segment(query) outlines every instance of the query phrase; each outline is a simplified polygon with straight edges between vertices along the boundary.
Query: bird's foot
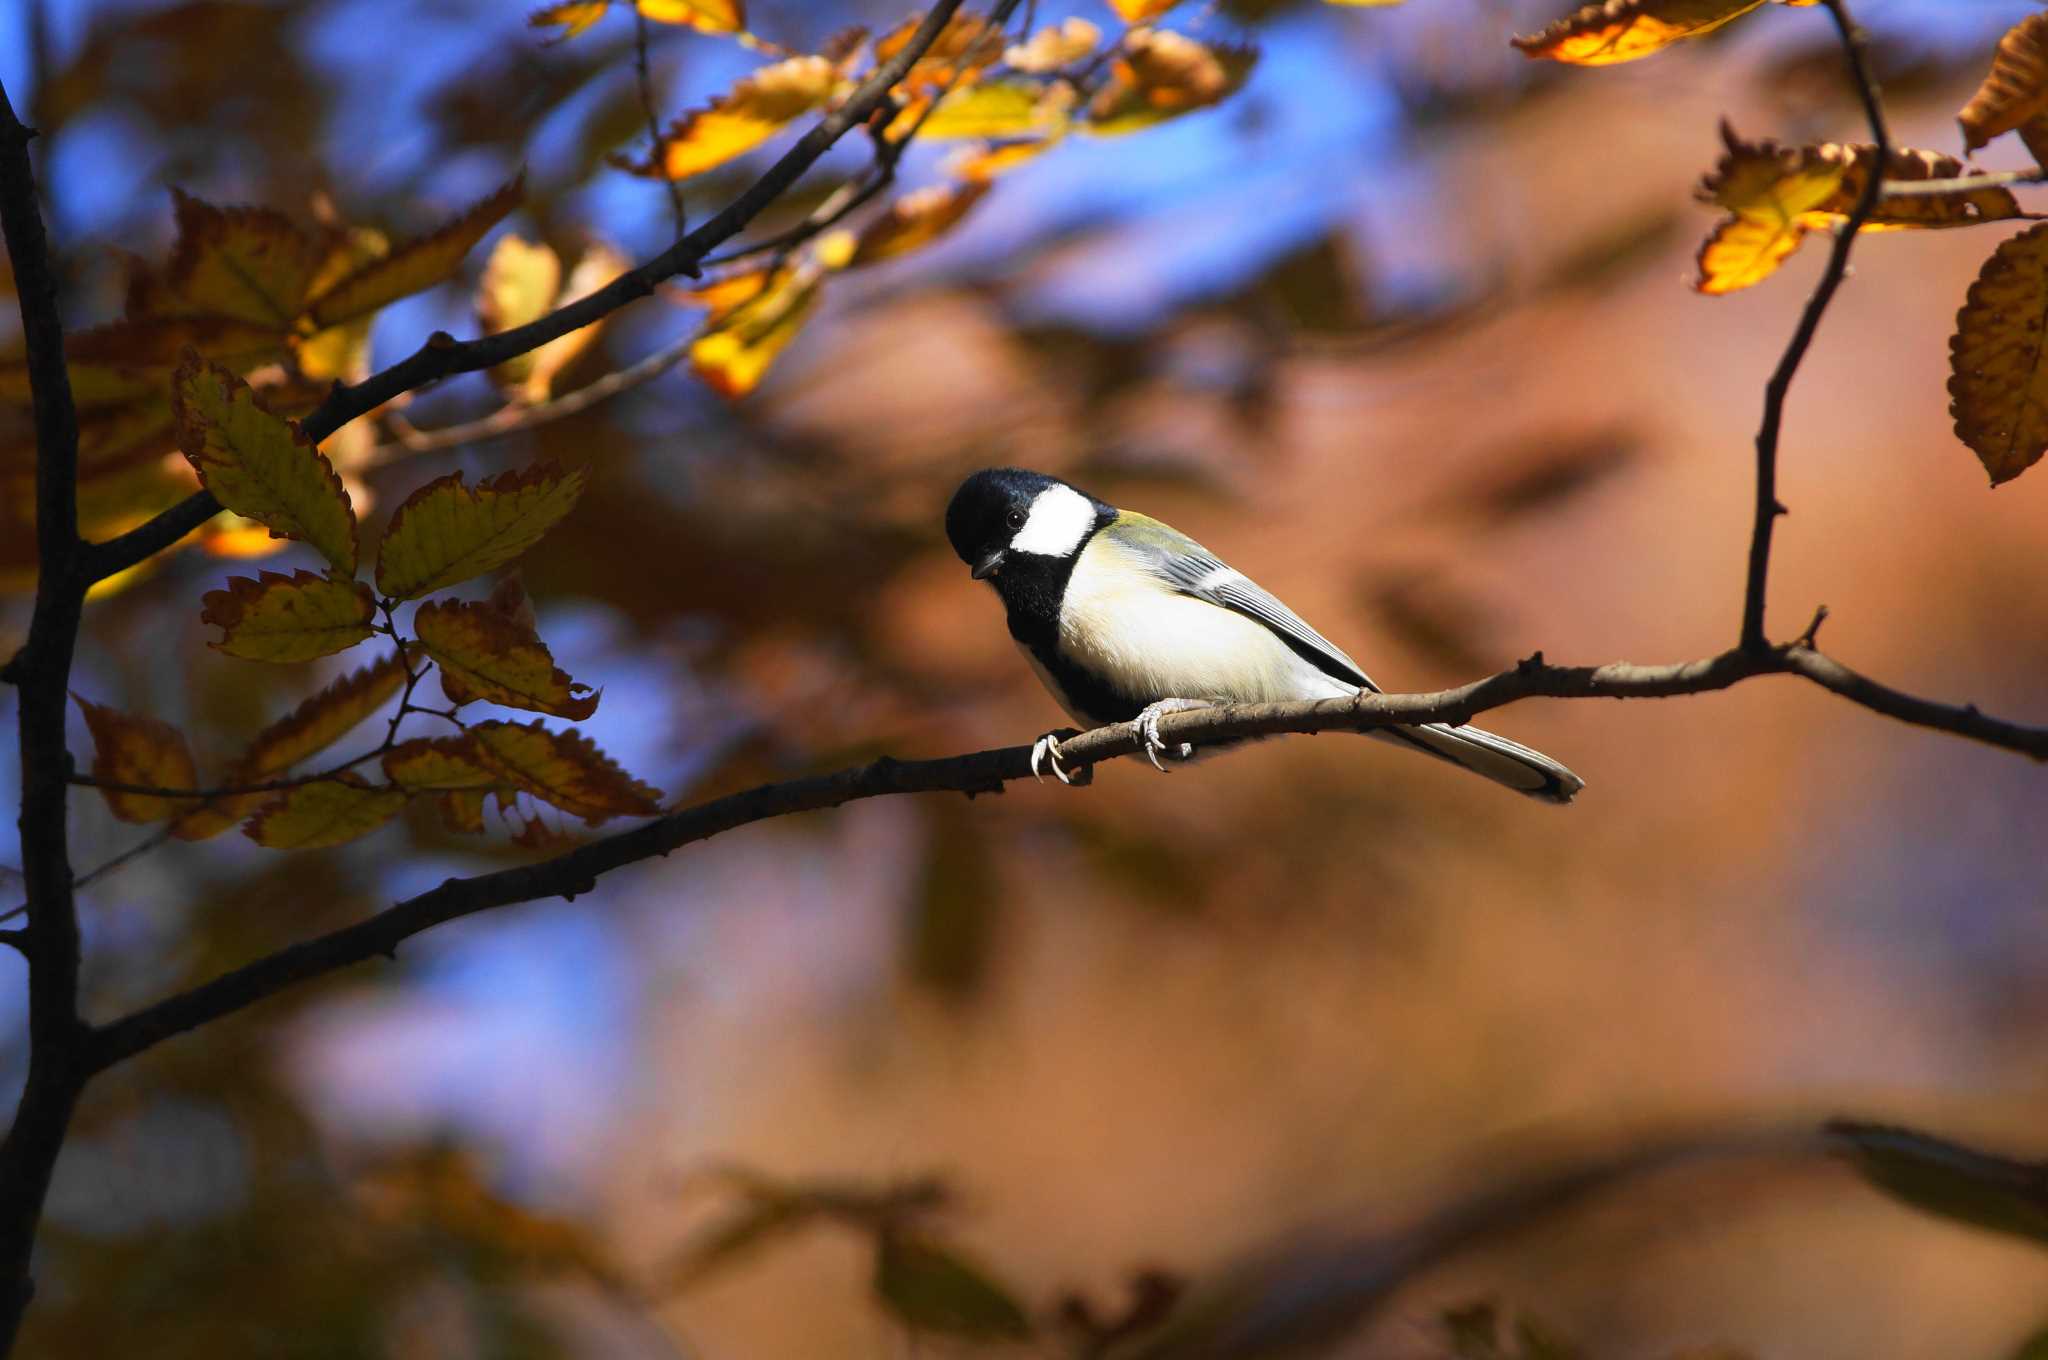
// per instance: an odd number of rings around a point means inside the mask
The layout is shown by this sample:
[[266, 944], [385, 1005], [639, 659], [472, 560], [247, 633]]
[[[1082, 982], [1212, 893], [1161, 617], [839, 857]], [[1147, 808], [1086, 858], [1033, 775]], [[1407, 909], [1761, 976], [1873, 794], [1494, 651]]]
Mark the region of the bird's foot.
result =
[[1045, 776], [1042, 766], [1049, 767], [1054, 775], [1064, 786], [1083, 786], [1092, 782], [1092, 766], [1086, 766], [1070, 771], [1061, 762], [1060, 739], [1062, 735], [1071, 736], [1076, 735], [1071, 728], [1043, 734], [1033, 745], [1030, 760], [1030, 768], [1035, 778], [1042, 782]]
[[1157, 701], [1147, 706], [1131, 724], [1134, 737], [1140, 742], [1141, 750], [1161, 773], [1169, 773], [1161, 755], [1180, 760], [1186, 760], [1193, 756], [1194, 748], [1190, 743], [1169, 744], [1161, 737], [1158, 725], [1161, 717], [1170, 713], [1210, 707], [1205, 701], [1179, 698], [1170, 698]]

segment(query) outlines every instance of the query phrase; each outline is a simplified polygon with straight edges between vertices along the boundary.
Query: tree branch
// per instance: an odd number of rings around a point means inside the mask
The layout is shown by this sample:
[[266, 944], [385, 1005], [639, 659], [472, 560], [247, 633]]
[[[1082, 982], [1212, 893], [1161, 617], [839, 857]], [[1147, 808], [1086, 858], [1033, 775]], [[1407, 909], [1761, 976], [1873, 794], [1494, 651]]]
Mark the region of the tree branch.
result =
[[[590, 324], [651, 293], [658, 284], [679, 274], [695, 276], [709, 252], [744, 229], [757, 215], [782, 195], [849, 130], [863, 123], [887, 102], [890, 90], [931, 45], [959, 7], [962, 0], [936, 0], [907, 44], [886, 62], [881, 63], [841, 106], [824, 117], [731, 204], [656, 256], [595, 291], [525, 325], [460, 343], [438, 331], [409, 357], [353, 385], [337, 384], [325, 401], [300, 424], [307, 438], [317, 444], [346, 424], [402, 394], [451, 376], [490, 368]], [[92, 580], [102, 579], [160, 552], [212, 517], [222, 507], [203, 490], [135, 529], [89, 549], [88, 564]]]
[[1844, 0], [1822, 0], [1839, 31], [1849, 68], [1876, 146], [1875, 164], [1879, 169], [1868, 176], [1850, 216], [1837, 231], [1825, 270], [1775, 371], [1767, 383], [1762, 421], [1755, 441], [1757, 462], [1755, 504], [1740, 637], [1741, 648], [1756, 651], [1766, 650], [1765, 609], [1772, 536], [1776, 517], [1788, 513], [1776, 494], [1777, 456], [1785, 404], [1792, 383], [1825, 312], [1846, 274], [1856, 236], [1876, 209], [1885, 189], [1881, 168], [1888, 166], [1892, 148], [1879, 96], [1868, 62], [1866, 34], [1854, 23]]

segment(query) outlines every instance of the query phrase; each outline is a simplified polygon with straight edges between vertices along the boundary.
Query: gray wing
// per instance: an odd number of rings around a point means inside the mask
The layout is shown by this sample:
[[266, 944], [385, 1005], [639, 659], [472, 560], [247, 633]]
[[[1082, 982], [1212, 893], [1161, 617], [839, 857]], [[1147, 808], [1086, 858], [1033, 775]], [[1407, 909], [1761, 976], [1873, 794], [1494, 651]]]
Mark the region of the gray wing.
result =
[[1159, 578], [1180, 592], [1252, 618], [1275, 633], [1294, 650], [1327, 673], [1376, 693], [1380, 689], [1354, 660], [1312, 628], [1281, 601], [1185, 535], [1152, 518], [1125, 511], [1118, 516], [1115, 539], [1145, 559]]

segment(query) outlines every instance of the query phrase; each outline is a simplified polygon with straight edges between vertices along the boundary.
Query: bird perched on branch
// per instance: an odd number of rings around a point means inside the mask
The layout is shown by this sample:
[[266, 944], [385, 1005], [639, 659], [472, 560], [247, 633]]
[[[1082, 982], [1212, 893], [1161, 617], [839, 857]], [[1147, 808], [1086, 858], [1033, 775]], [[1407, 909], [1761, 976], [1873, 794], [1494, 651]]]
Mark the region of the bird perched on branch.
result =
[[[1006, 607], [1009, 631], [1049, 692], [1076, 721], [1090, 727], [1128, 721], [1153, 764], [1165, 771], [1161, 758], [1188, 759], [1193, 748], [1164, 742], [1157, 726], [1165, 713], [1214, 705], [1346, 697], [1379, 688], [1354, 661], [1273, 596], [1191, 539], [1158, 520], [1110, 505], [1056, 478], [1024, 469], [994, 468], [973, 473], [958, 489], [947, 508], [946, 534], [975, 579], [989, 581]], [[1583, 780], [1561, 764], [1511, 740], [1474, 728], [1433, 724], [1375, 729], [1367, 734], [1449, 762], [1530, 797], [1565, 804], [1583, 787]], [[1049, 767], [1062, 782], [1071, 782], [1056, 734], [1046, 734], [1032, 749], [1033, 772]]]

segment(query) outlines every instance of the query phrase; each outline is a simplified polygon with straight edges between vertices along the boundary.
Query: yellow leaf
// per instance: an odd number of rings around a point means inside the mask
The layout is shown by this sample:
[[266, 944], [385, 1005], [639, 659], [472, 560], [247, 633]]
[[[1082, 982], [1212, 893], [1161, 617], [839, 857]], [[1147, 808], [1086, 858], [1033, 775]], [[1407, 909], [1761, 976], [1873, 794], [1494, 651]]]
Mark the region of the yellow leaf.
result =
[[1985, 263], [1969, 291], [1951, 342], [1950, 407], [1958, 437], [1979, 456], [1994, 486], [2015, 478], [2048, 452], [2048, 364], [2044, 364], [2044, 315], [2048, 315], [2048, 224], [2042, 224], [2003, 242]]
[[963, 184], [930, 186], [902, 196], [892, 203], [888, 211], [861, 230], [848, 265], [855, 266], [870, 264], [919, 249], [952, 229], [987, 191], [987, 182], [971, 182]]
[[706, 33], [731, 33], [743, 30], [745, 22], [741, 0], [637, 0], [637, 8], [646, 18], [659, 22], [685, 25]]
[[818, 271], [806, 271], [784, 271], [779, 280], [752, 299], [715, 316], [690, 347], [693, 369], [716, 391], [731, 400], [752, 392], [813, 311], [821, 293]]
[[1028, 42], [1010, 47], [1003, 53], [1003, 63], [1014, 71], [1043, 75], [1093, 55], [1101, 37], [1100, 27], [1076, 15], [1058, 25], [1041, 28]]
[[[935, 141], [968, 138], [988, 139], [1030, 135], [1039, 136], [1055, 134], [1065, 127], [1072, 87], [1061, 83], [1047, 89], [1025, 81], [992, 81], [954, 90], [945, 96], [920, 126], [919, 136]], [[906, 108], [891, 125], [890, 132], [895, 138], [906, 134], [911, 126], [918, 125], [919, 109]]]
[[[369, 371], [369, 341], [374, 315], [366, 315], [318, 330], [298, 341], [296, 348], [299, 369], [304, 377], [315, 382], [360, 381]], [[309, 296], [319, 295], [341, 279], [388, 255], [389, 240], [376, 229], [359, 227], [333, 232], [326, 256], [308, 287]]]
[[[930, 94], [944, 88], [965, 85], [1001, 58], [1006, 42], [1003, 31], [982, 16], [956, 13], [895, 89], [900, 94]], [[875, 41], [874, 59], [879, 64], [888, 62], [904, 48], [921, 25], [922, 15], [906, 20]]]
[[1216, 104], [1242, 86], [1256, 61], [1256, 52], [1247, 48], [1207, 46], [1168, 30], [1140, 29], [1128, 33], [1112, 69], [1112, 77], [1095, 95], [1088, 107], [1088, 130], [1099, 135], [1115, 135], [1139, 130], [1187, 112]]
[[1990, 70], [1980, 87], [1958, 115], [1966, 151], [1975, 151], [1994, 137], [2013, 130], [2048, 113], [2048, 14], [2033, 14], [2020, 21], [2000, 39]]
[[432, 481], [415, 492], [395, 512], [380, 546], [376, 575], [378, 590], [395, 599], [409, 599], [474, 577], [512, 561], [539, 540], [574, 507], [584, 485], [584, 474], [543, 463], [469, 487], [458, 472]]
[[1161, 17], [1175, 7], [1179, 0], [1109, 0], [1110, 6], [1127, 25], [1137, 25], [1149, 23]]
[[488, 791], [481, 789], [465, 789], [445, 792], [435, 796], [435, 804], [445, 828], [450, 831], [463, 834], [481, 834], [485, 828], [483, 817], [484, 801]]
[[285, 330], [299, 317], [312, 278], [324, 255], [324, 243], [311, 238], [286, 216], [268, 209], [253, 207], [221, 208], [172, 190], [179, 233], [161, 293], [145, 292], [146, 304], [157, 315], [218, 315]]
[[1745, 217], [1777, 223], [1790, 223], [1836, 197], [1848, 162], [1848, 156], [1831, 157], [1823, 147], [1786, 148], [1768, 139], [1753, 143], [1743, 140], [1724, 119], [1719, 130], [1727, 150], [1711, 173], [1703, 178], [1696, 196]]
[[[680, 300], [705, 307], [709, 314], [706, 320], [715, 322], [729, 314], [740, 306], [760, 296], [768, 288], [771, 271], [764, 267], [727, 275], [690, 290], [679, 291], [676, 295]], [[776, 279], [778, 285], [793, 273], [786, 269], [779, 272]]]
[[[525, 356], [532, 362], [523, 389], [527, 401], [545, 401], [551, 394], [556, 378], [599, 339], [607, 321], [601, 320], [553, 339]], [[554, 306], [566, 306], [608, 285], [631, 267], [631, 261], [616, 249], [601, 241], [592, 241], [574, 266]]]
[[[217, 781], [223, 788], [267, 783], [286, 773], [292, 766], [325, 750], [366, 721], [400, 692], [407, 676], [396, 652], [332, 683], [304, 701], [289, 714], [263, 729]], [[279, 795], [260, 793], [220, 797], [178, 819], [171, 829], [178, 838], [194, 842], [219, 834]]]
[[998, 145], [983, 144], [977, 147], [962, 147], [948, 157], [944, 164], [945, 173], [960, 179], [981, 182], [988, 182], [1038, 157], [1059, 143], [1057, 137], [1038, 140], [1027, 140]]
[[[241, 372], [284, 356], [286, 337], [281, 330], [222, 317], [159, 317], [119, 322], [72, 333], [66, 339], [65, 349], [75, 401], [82, 406], [127, 403], [164, 392], [170, 372], [189, 349]], [[0, 402], [28, 403], [30, 394], [25, 360], [0, 361]]]
[[[130, 714], [91, 703], [74, 693], [95, 743], [95, 755], [91, 773], [97, 779], [148, 787], [189, 789], [196, 787], [196, 769], [183, 735], [174, 726], [149, 716]], [[190, 806], [191, 801], [101, 789], [112, 815], [125, 822], [145, 823], [163, 820]]]
[[244, 827], [244, 834], [261, 846], [274, 849], [310, 849], [344, 844], [379, 828], [403, 810], [408, 797], [402, 790], [372, 785], [350, 773], [297, 787], [255, 815]]
[[501, 778], [484, 760], [471, 737], [463, 736], [431, 739], [422, 738], [400, 743], [382, 756], [382, 765], [388, 780], [411, 792], [421, 792], [478, 789], [487, 790], [501, 783]]
[[370, 590], [359, 582], [299, 571], [290, 576], [264, 571], [255, 579], [230, 577], [225, 588], [202, 596], [202, 621], [225, 629], [224, 638], [209, 645], [243, 659], [283, 662], [305, 661], [346, 649], [370, 637], [376, 606]]
[[425, 604], [416, 612], [413, 627], [421, 645], [440, 667], [442, 689], [455, 707], [478, 700], [579, 720], [592, 716], [600, 697], [555, 667], [551, 654], [533, 630], [485, 604], [448, 601]]
[[334, 281], [307, 305], [311, 325], [322, 328], [372, 313], [390, 303], [438, 284], [455, 272], [470, 249], [522, 201], [524, 188], [523, 174], [429, 234], [406, 243]]
[[477, 724], [469, 729], [479, 755], [508, 782], [550, 804], [595, 825], [614, 815], [651, 815], [659, 810], [660, 792], [632, 778], [588, 740], [574, 731], [552, 732], [536, 720], [528, 726], [496, 721]]
[[1723, 295], [1752, 285], [1771, 274], [1802, 242], [1806, 229], [1796, 222], [1776, 223], [1761, 219], [1732, 215], [1717, 225], [1703, 244], [1697, 259], [1699, 275], [1694, 284], [1696, 290], [1707, 295]]
[[357, 558], [357, 528], [352, 504], [329, 462], [294, 425], [273, 414], [239, 377], [217, 365], [194, 356], [181, 365], [174, 377], [173, 400], [179, 445], [209, 491], [229, 509], [264, 523], [278, 536], [309, 542], [343, 573], [353, 573]]
[[610, 0], [565, 0], [565, 2], [547, 6], [530, 14], [527, 21], [531, 27], [564, 27], [559, 39], [564, 40], [577, 36], [603, 17], [609, 7]]
[[[545, 243], [532, 243], [513, 232], [500, 237], [485, 266], [476, 300], [477, 320], [486, 333], [495, 333], [527, 324], [550, 312], [560, 287], [562, 269], [559, 255]], [[500, 386], [515, 390], [524, 390], [534, 365], [534, 354], [529, 352], [490, 369], [490, 375]]]
[[684, 115], [666, 129], [646, 161], [636, 162], [614, 156], [614, 165], [646, 177], [682, 180], [733, 159], [770, 139], [791, 121], [825, 103], [842, 79], [836, 65], [822, 56], [796, 56], [762, 68], [704, 108]]
[[1512, 44], [1530, 58], [1547, 58], [1571, 64], [1600, 65], [1621, 63], [1647, 56], [1681, 39], [1702, 35], [1760, 7], [1764, 0], [1595, 0], [1533, 35], [1515, 37]]

